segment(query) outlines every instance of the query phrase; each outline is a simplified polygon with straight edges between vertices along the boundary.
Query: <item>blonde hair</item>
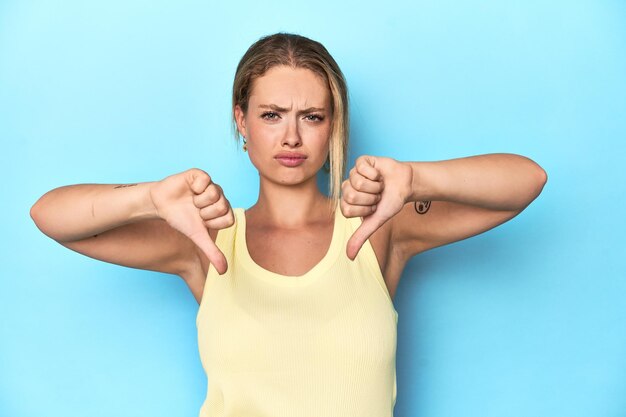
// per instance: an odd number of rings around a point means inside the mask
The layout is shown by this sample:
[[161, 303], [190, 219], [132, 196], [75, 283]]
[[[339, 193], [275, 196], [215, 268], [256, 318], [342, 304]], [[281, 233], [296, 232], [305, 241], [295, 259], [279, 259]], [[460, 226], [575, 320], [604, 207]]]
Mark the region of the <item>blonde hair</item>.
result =
[[330, 197], [335, 205], [338, 201], [346, 164], [349, 133], [349, 117], [347, 85], [344, 76], [336, 62], [324, 46], [320, 43], [300, 35], [281, 32], [263, 37], [250, 46], [241, 59], [237, 67], [233, 85], [232, 104], [233, 116], [232, 120], [235, 138], [239, 141], [239, 134], [234, 113], [235, 106], [239, 105], [245, 114], [248, 109], [248, 104], [252, 86], [255, 79], [262, 76], [272, 67], [281, 65], [309, 69], [324, 79], [328, 86], [331, 94], [331, 106], [332, 118], [329, 147], [330, 176], [329, 181]]

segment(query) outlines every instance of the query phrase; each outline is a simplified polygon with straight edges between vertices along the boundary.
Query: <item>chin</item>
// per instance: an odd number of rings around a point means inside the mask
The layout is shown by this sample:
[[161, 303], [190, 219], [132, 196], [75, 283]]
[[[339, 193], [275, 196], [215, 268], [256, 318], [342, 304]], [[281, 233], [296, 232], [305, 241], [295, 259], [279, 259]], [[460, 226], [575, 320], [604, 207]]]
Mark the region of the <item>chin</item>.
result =
[[267, 176], [266, 178], [272, 182], [282, 185], [292, 186], [296, 186], [304, 184], [311, 181], [316, 182], [316, 174], [311, 175], [307, 175], [303, 173], [294, 173], [291, 175], [281, 175]]
[[322, 169], [324, 160], [317, 170], [312, 169], [312, 164], [308, 166], [302, 166], [290, 168], [281, 166], [277, 168], [272, 166], [272, 169], [262, 171], [257, 169], [261, 178], [270, 182], [277, 184], [291, 186], [296, 186], [312, 182], [317, 184], [317, 177], [320, 170]]

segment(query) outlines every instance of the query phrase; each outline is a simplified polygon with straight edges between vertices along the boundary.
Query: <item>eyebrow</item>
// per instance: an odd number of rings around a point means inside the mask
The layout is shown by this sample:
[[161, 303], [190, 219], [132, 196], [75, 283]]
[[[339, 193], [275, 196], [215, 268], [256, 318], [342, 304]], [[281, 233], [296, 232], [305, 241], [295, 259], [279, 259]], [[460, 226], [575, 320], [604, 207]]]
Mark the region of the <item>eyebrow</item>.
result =
[[[286, 112], [291, 110], [291, 108], [284, 108], [279, 106], [275, 104], [260, 104], [259, 107], [262, 108], [268, 108], [277, 111], [282, 112]], [[313, 107], [309, 107], [309, 108], [299, 111], [298, 114], [308, 113], [310, 112], [319, 111], [323, 111], [327, 110], [325, 108]]]

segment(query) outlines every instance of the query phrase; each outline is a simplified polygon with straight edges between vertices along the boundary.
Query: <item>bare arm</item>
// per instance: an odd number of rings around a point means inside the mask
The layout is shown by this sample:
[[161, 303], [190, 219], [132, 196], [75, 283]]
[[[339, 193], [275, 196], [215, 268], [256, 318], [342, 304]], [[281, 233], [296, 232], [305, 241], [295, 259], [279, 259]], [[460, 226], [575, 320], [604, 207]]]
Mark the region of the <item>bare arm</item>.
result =
[[128, 224], [143, 220], [160, 219], [151, 200], [149, 190], [153, 182], [133, 184], [82, 184], [63, 186], [52, 190], [44, 194], [31, 208], [30, 214], [39, 229], [46, 235], [60, 243], [76, 241], [95, 236], [103, 232]]
[[547, 176], [544, 170], [532, 160], [520, 155], [499, 153], [482, 155], [432, 162], [406, 162], [412, 172], [408, 201], [448, 201], [477, 206], [487, 209], [517, 211], [522, 209], [538, 196], [547, 180]]
[[174, 229], [158, 216], [149, 196], [149, 187], [154, 183], [140, 183], [138, 184], [81, 184], [64, 186], [52, 190], [43, 195], [32, 207], [30, 213], [36, 225], [43, 233], [68, 248], [95, 259], [124, 266], [182, 275], [190, 268], [194, 254], [192, 242]]
[[541, 192], [547, 180], [547, 174], [538, 164], [526, 157], [512, 154], [489, 154], [434, 162], [407, 162], [412, 174], [409, 194], [401, 211], [391, 220], [394, 239], [408, 257], [429, 249], [467, 238], [484, 232], [513, 218], [527, 207]]
[[490, 154], [433, 162], [402, 162], [389, 158], [368, 156], [360, 157], [343, 186], [342, 209], [347, 216], [364, 216], [364, 221], [348, 242], [347, 253], [353, 259], [364, 241], [386, 222], [390, 221], [389, 238], [395, 252], [405, 260], [416, 254], [435, 247], [461, 240], [488, 230], [514, 217], [538, 196], [547, 180], [546, 172], [533, 161], [523, 156], [511, 154]]
[[125, 266], [176, 274], [185, 278], [209, 258], [219, 271], [226, 268], [224, 257], [215, 246], [212, 240], [219, 229], [232, 224], [231, 208], [220, 189], [203, 170], [191, 169], [156, 182], [120, 185], [110, 184], [82, 184], [59, 187], [43, 195], [31, 208], [31, 217], [43, 233], [71, 249], [96, 259]]

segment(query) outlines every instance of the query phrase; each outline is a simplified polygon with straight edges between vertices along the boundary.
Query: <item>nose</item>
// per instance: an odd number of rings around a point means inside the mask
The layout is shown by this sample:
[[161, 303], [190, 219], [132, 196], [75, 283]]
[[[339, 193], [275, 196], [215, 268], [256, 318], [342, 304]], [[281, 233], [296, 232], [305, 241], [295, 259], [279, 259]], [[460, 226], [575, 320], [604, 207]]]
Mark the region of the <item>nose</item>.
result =
[[282, 141], [282, 146], [291, 147], [297, 147], [301, 146], [302, 142], [297, 122], [295, 121], [289, 121], [285, 134]]

